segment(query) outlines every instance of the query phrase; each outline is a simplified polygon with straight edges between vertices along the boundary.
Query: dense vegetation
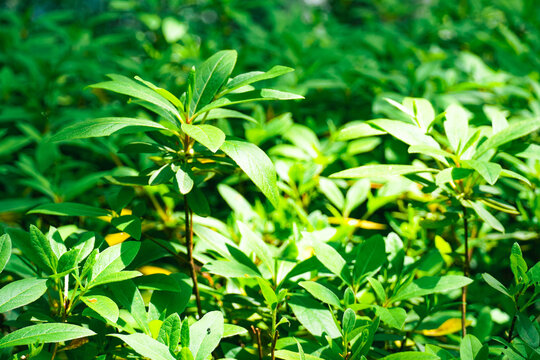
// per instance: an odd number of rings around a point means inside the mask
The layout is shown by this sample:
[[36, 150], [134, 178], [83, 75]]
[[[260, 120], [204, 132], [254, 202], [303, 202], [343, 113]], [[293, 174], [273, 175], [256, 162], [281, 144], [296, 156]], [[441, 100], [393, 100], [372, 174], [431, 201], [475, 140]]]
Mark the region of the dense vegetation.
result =
[[540, 233], [540, 7], [532, 0], [401, 1], [396, 0], [214, 1], [155, 0], [33, 1], [7, 0], [0, 7], [0, 359], [150, 359], [154, 360], [263, 359], [307, 360], [414, 359], [540, 359], [540, 266], [538, 261]]

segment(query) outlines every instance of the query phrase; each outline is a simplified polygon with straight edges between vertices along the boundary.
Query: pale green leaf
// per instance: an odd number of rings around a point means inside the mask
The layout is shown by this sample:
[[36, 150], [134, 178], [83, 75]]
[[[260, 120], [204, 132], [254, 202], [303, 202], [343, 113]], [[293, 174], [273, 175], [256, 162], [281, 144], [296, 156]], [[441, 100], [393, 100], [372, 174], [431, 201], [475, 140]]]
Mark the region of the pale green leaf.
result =
[[202, 125], [182, 124], [182, 131], [206, 147], [213, 152], [215, 152], [221, 147], [225, 140], [225, 133], [220, 129], [214, 126], [210, 125]]
[[0, 313], [4, 313], [11, 310], [15, 309], [33, 302], [40, 298], [47, 290], [46, 279], [29, 278], [11, 282], [0, 289]]
[[0, 348], [2, 348], [43, 343], [50, 343], [63, 342], [71, 340], [96, 335], [93, 331], [80, 326], [63, 323], [46, 323], [42, 324], [32, 325], [12, 332], [0, 339]]

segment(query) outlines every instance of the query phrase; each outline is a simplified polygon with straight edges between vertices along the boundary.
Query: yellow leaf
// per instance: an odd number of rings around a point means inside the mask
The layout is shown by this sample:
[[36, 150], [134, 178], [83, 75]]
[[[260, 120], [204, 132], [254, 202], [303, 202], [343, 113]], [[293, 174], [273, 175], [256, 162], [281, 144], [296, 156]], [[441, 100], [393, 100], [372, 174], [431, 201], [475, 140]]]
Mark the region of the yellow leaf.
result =
[[[415, 345], [415, 344], [412, 340], [407, 338], [407, 339], [405, 343], [406, 348], [407, 347], [411, 347]], [[401, 345], [402, 341], [398, 340], [397, 340], [393, 343], [399, 348], [401, 348]]]
[[160, 267], [154, 266], [146, 265], [139, 268], [138, 267], [138, 271], [139, 271], [145, 275], [159, 274], [163, 274], [167, 275], [171, 274], [171, 271], [168, 270]]
[[153, 320], [148, 323], [149, 328], [153, 338], [155, 339], [158, 337], [160, 329], [162, 325], [163, 321], [159, 320]]
[[117, 244], [121, 243], [128, 239], [130, 235], [124, 232], [119, 232], [121, 233], [116, 233], [110, 234], [105, 237], [105, 241], [107, 242], [109, 246], [113, 246]]
[[344, 218], [342, 219], [334, 217], [329, 217], [328, 219], [331, 224], [342, 224], [369, 230], [382, 230], [386, 228], [386, 225], [370, 221], [351, 218]]
[[452, 251], [450, 244], [444, 240], [441, 236], [437, 235], [435, 237], [435, 245], [438, 250], [443, 258], [445, 262], [448, 266], [452, 264], [453, 260], [452, 256], [449, 255]]
[[[448, 335], [457, 332], [461, 330], [461, 318], [451, 318], [443, 322], [437, 329], [432, 329], [422, 330], [421, 333], [426, 336], [435, 336], [433, 337]], [[472, 321], [468, 320], [466, 322], [466, 326], [472, 325]]]
[[121, 210], [120, 216], [128, 215], [132, 215], [132, 210], [124, 208], [124, 209]]
[[112, 219], [112, 216], [100, 216], [97, 218], [106, 222], [110, 223]]

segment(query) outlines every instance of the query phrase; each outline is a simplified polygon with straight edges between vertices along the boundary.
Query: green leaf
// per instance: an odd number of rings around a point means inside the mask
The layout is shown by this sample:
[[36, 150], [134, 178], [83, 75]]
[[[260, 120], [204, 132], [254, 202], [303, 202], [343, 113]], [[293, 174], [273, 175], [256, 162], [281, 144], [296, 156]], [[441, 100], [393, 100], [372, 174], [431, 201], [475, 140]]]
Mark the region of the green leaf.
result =
[[389, 355], [381, 359], [382, 360], [440, 360], [438, 356], [432, 354], [419, 352], [407, 351], [403, 351], [405, 352], [401, 352]]
[[[468, 334], [461, 340], [460, 349], [460, 360], [481, 360], [477, 356], [482, 349], [482, 344], [475, 336]], [[487, 357], [484, 358], [487, 360]]]
[[189, 193], [193, 189], [194, 183], [191, 171], [186, 168], [187, 167], [179, 166], [175, 168], [177, 169], [172, 169], [175, 170], [175, 182], [181, 194], [185, 195]]
[[526, 262], [523, 258], [521, 248], [517, 242], [513, 244], [511, 249], [510, 262], [510, 266], [515, 279], [516, 284], [527, 283], [528, 281], [527, 271], [528, 269]]
[[417, 279], [408, 285], [398, 290], [398, 292], [391, 298], [392, 302], [403, 301], [411, 298], [424, 296], [429, 294], [445, 292], [461, 288], [468, 285], [474, 281], [464, 276], [452, 275], [447, 275], [440, 277], [432, 277], [428, 276]]
[[143, 274], [138, 271], [121, 271], [117, 272], [108, 273], [102, 276], [99, 276], [98, 278], [91, 282], [90, 287], [96, 287], [96, 286], [110, 283], [119, 282], [141, 276]]
[[260, 93], [262, 97], [262, 98], [266, 99], [283, 100], [297, 100], [304, 99], [304, 97], [303, 96], [292, 93], [280, 91], [272, 89], [262, 89]]
[[175, 358], [170, 352], [168, 347], [160, 342], [145, 334], [139, 333], [129, 335], [111, 334], [109, 336], [117, 337], [123, 341], [128, 345], [136, 352], [141, 355], [152, 360], [175, 360]]
[[426, 168], [410, 165], [367, 165], [345, 170], [330, 175], [330, 178], [378, 178], [391, 176], [413, 174], [427, 172], [439, 172], [436, 169]]
[[55, 273], [58, 264], [58, 260], [52, 249], [49, 241], [45, 235], [36, 227], [34, 225], [30, 225], [30, 243], [34, 251], [37, 256], [38, 261], [37, 265], [43, 270], [49, 274]]
[[483, 220], [490, 226], [494, 229], [501, 232], [504, 232], [504, 228], [502, 224], [490, 213], [487, 211], [479, 201], [468, 201], [468, 203], [482, 220]]
[[444, 123], [444, 127], [446, 135], [455, 153], [460, 153], [462, 148], [467, 141], [468, 137], [468, 127], [469, 115], [467, 111], [461, 106], [456, 104], [452, 104], [447, 108], [445, 113], [446, 119]]
[[482, 276], [486, 283], [493, 288], [503, 294], [509, 297], [510, 298], [512, 298], [508, 290], [505, 286], [492, 276], [491, 275], [487, 273], [483, 273]]
[[164, 320], [162, 324], [158, 335], [157, 340], [163, 343], [168, 346], [170, 351], [174, 352], [180, 340], [181, 332], [181, 321], [179, 316], [177, 313], [173, 313]]
[[150, 331], [148, 323], [148, 316], [145, 303], [139, 290], [131, 279], [117, 283], [109, 288], [112, 292], [117, 303], [129, 312], [137, 324], [146, 334], [150, 334]]
[[287, 67], [278, 65], [273, 67], [267, 72], [255, 71], [242, 74], [235, 77], [225, 86], [223, 91], [218, 96], [222, 96], [230, 92], [252, 83], [274, 78], [290, 72], [294, 71], [294, 69]]
[[336, 137], [336, 141], [344, 141], [368, 137], [385, 134], [386, 132], [376, 129], [367, 123], [363, 121], [351, 121], [344, 125], [339, 131]]
[[240, 326], [235, 325], [231, 324], [224, 324], [224, 329], [223, 338], [233, 337], [234, 336], [248, 334], [248, 330]]
[[533, 349], [538, 349], [540, 345], [540, 335], [534, 323], [526, 315], [522, 313], [518, 313], [517, 324], [517, 331], [522, 340]]
[[91, 283], [98, 283], [104, 277], [111, 274], [118, 273], [131, 263], [137, 254], [141, 244], [139, 242], [129, 241], [107, 248], [99, 254], [95, 263], [92, 269], [91, 278]]
[[339, 309], [343, 308], [339, 300], [339, 299], [335, 293], [323, 285], [317, 282], [313, 281], [303, 281], [298, 284], [308, 291], [312, 296], [321, 301], [325, 303], [333, 306]]
[[115, 217], [111, 220], [111, 224], [121, 231], [127, 233], [135, 239], [140, 240], [141, 236], [141, 222], [139, 218], [133, 215], [123, 215], [125, 216]]
[[63, 342], [71, 340], [96, 335], [93, 331], [76, 325], [61, 323], [48, 323], [42, 324], [32, 325], [12, 332], [0, 339], [0, 348], [10, 347], [40, 343], [50, 343]]
[[527, 135], [538, 130], [540, 127], [540, 118], [536, 118], [512, 123], [506, 128], [498, 132], [490, 137], [478, 147], [473, 157], [474, 159], [478, 159], [491, 149], [497, 148], [507, 143]]
[[339, 210], [343, 210], [345, 200], [343, 195], [341, 191], [334, 181], [320, 176], [319, 181], [319, 189]]
[[93, 310], [105, 319], [109, 321], [113, 324], [116, 324], [119, 316], [119, 309], [116, 303], [108, 297], [100, 295], [96, 295], [92, 296], [87, 296], [80, 298], [89, 308]]
[[202, 125], [182, 124], [182, 131], [206, 147], [214, 153], [221, 147], [225, 140], [225, 133], [220, 129], [214, 126], [210, 125]]
[[408, 148], [408, 152], [411, 153], [418, 153], [430, 156], [437, 159], [441, 157], [449, 158], [453, 158], [456, 157], [452, 154], [446, 151], [426, 145], [413, 145]]
[[28, 278], [11, 282], [5, 286], [0, 291], [0, 313], [4, 313], [11, 310], [15, 309], [33, 302], [40, 298], [47, 290], [46, 279]]
[[362, 179], [355, 182], [349, 189], [346, 194], [344, 207], [343, 212], [344, 217], [348, 217], [351, 212], [360, 205], [366, 200], [371, 189], [371, 185], [369, 180], [365, 179]]
[[314, 250], [315, 255], [320, 262], [334, 274], [339, 277], [348, 284], [351, 285], [351, 279], [350, 272], [348, 268], [347, 263], [339, 253], [339, 252], [329, 245], [323, 242], [319, 241], [313, 241], [312, 246]]
[[194, 360], [205, 360], [214, 350], [218, 345], [224, 333], [224, 319], [222, 313], [219, 311], [211, 311], [202, 317], [201, 319], [190, 326], [190, 341], [189, 348], [194, 356]]
[[11, 255], [12, 245], [10, 236], [7, 234], [3, 234], [5, 235], [0, 236], [0, 273], [3, 271], [10, 258]]
[[192, 94], [189, 107], [189, 116], [191, 116], [213, 100], [215, 96], [232, 72], [236, 62], [237, 54], [235, 50], [226, 50], [218, 52], [206, 60], [201, 66], [196, 69], [195, 76], [193, 77]]
[[440, 148], [439, 144], [430, 136], [425, 134], [424, 130], [420, 129], [419, 127], [396, 120], [381, 119], [378, 119], [367, 122], [372, 126], [388, 133], [397, 139], [409, 145], [426, 145], [435, 148]]
[[400, 330], [402, 329], [404, 324], [407, 316], [407, 312], [402, 308], [398, 307], [394, 308], [388, 308], [376, 305], [373, 305], [375, 312], [381, 319], [385, 324], [393, 328]]
[[174, 173], [172, 169], [172, 164], [168, 163], [155, 170], [150, 173], [150, 177], [148, 179], [148, 185], [157, 185], [169, 183], [169, 182], [174, 175]]
[[377, 279], [371, 277], [367, 277], [367, 280], [370, 284], [373, 290], [378, 298], [380, 302], [384, 303], [387, 299], [386, 293], [383, 286], [382, 285]]
[[320, 337], [327, 335], [333, 338], [337, 338], [341, 337], [341, 333], [336, 324], [330, 311], [326, 308], [318, 301], [313, 300], [311, 297], [295, 295], [291, 297], [288, 303], [297, 319], [313, 336]]
[[485, 161], [473, 160], [463, 160], [462, 162], [466, 165], [472, 168], [478, 172], [490, 185], [494, 185], [498, 179], [501, 172], [503, 168], [498, 164], [494, 163]]
[[521, 181], [532, 187], [532, 185], [530, 181], [525, 177], [517, 173], [506, 169], [502, 169], [500, 173], [500, 176], [505, 177], [516, 179]]
[[372, 236], [363, 242], [360, 246], [357, 254], [353, 272], [354, 276], [354, 280], [356, 284], [360, 283], [368, 276], [372, 276], [383, 264], [386, 260], [385, 243], [382, 236]]
[[278, 303], [278, 299], [275, 292], [268, 281], [260, 277], [257, 277], [256, 279], [258, 283], [261, 290], [263, 296], [268, 307], [269, 308], [271, 309], [274, 304]]
[[57, 272], [56, 277], [61, 275], [65, 275], [71, 272], [77, 268], [78, 261], [79, 255], [79, 249], [73, 249], [68, 251], [61, 256], [58, 261]]
[[294, 352], [287, 350], [278, 350], [275, 352], [275, 356], [277, 359], [290, 360], [322, 360], [324, 359], [318, 357], [307, 354], [294, 353]]
[[221, 148], [247, 175], [271, 202], [276, 207], [278, 206], [279, 196], [277, 185], [277, 175], [273, 163], [263, 151], [255, 145], [247, 142], [234, 140], [226, 140], [221, 147]]
[[275, 273], [275, 262], [267, 244], [245, 224], [239, 221], [236, 222], [236, 223], [242, 236], [242, 240], [257, 256], [267, 267], [273, 277]]
[[245, 265], [235, 261], [218, 260], [216, 261], [212, 261], [204, 265], [204, 269], [210, 273], [213, 274], [225, 277], [236, 278], [247, 278], [260, 276], [261, 274], [255, 271], [251, 268]]
[[87, 216], [91, 217], [110, 216], [110, 211], [87, 205], [68, 202], [64, 202], [62, 203], [52, 203], [48, 204], [40, 205], [33, 209], [28, 212], [28, 214], [36, 213], [49, 215], [66, 216]]
[[61, 141], [86, 138], [109, 136], [115, 133], [122, 134], [145, 131], [168, 130], [165, 127], [153, 121], [140, 119], [119, 117], [107, 117], [81, 121], [64, 128], [51, 137], [50, 141], [56, 142]]
[[344, 334], [349, 334], [354, 330], [356, 323], [356, 315], [353, 309], [347, 308], [344, 313], [343, 316], [342, 323], [342, 327]]
[[94, 88], [99, 88], [130, 96], [153, 104], [172, 114], [179, 119], [180, 115], [177, 109], [164, 97], [160, 93], [146, 87], [122, 75], [108, 74], [107, 76], [113, 80], [90, 85], [89, 87]]
[[431, 124], [435, 118], [435, 112], [432, 105], [428, 100], [421, 98], [414, 98], [406, 97], [403, 101], [403, 106], [411, 110], [417, 123], [419, 127], [425, 131], [429, 129]]
[[148, 81], [144, 80], [138, 76], [135, 76], [135, 79], [141, 82], [151, 89], [153, 90], [166, 99], [180, 110], [183, 110], [183, 105], [181, 101], [175, 96], [167, 90], [160, 87], [155, 86], [155, 85]]
[[180, 352], [177, 356], [178, 360], [194, 360], [194, 358], [191, 352], [188, 347], [183, 347]]

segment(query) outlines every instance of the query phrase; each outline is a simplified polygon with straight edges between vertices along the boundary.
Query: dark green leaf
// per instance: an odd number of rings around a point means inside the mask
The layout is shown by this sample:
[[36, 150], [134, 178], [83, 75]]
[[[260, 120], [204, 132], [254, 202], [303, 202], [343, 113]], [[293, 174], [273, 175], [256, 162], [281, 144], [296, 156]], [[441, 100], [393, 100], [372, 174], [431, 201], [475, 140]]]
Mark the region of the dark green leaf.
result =
[[36, 213], [44, 214], [48, 215], [67, 216], [86, 216], [95, 217], [106, 216], [110, 215], [110, 212], [106, 210], [82, 204], [73, 203], [67, 202], [62, 203], [53, 203], [41, 205], [33, 209], [28, 212], [29, 214]]
[[416, 297], [424, 296], [429, 294], [445, 292], [461, 288], [470, 284], [473, 280], [463, 276], [453, 275], [448, 275], [440, 277], [430, 277], [428, 276], [417, 279], [408, 285], [400, 289], [391, 299], [394, 302], [405, 300]]

